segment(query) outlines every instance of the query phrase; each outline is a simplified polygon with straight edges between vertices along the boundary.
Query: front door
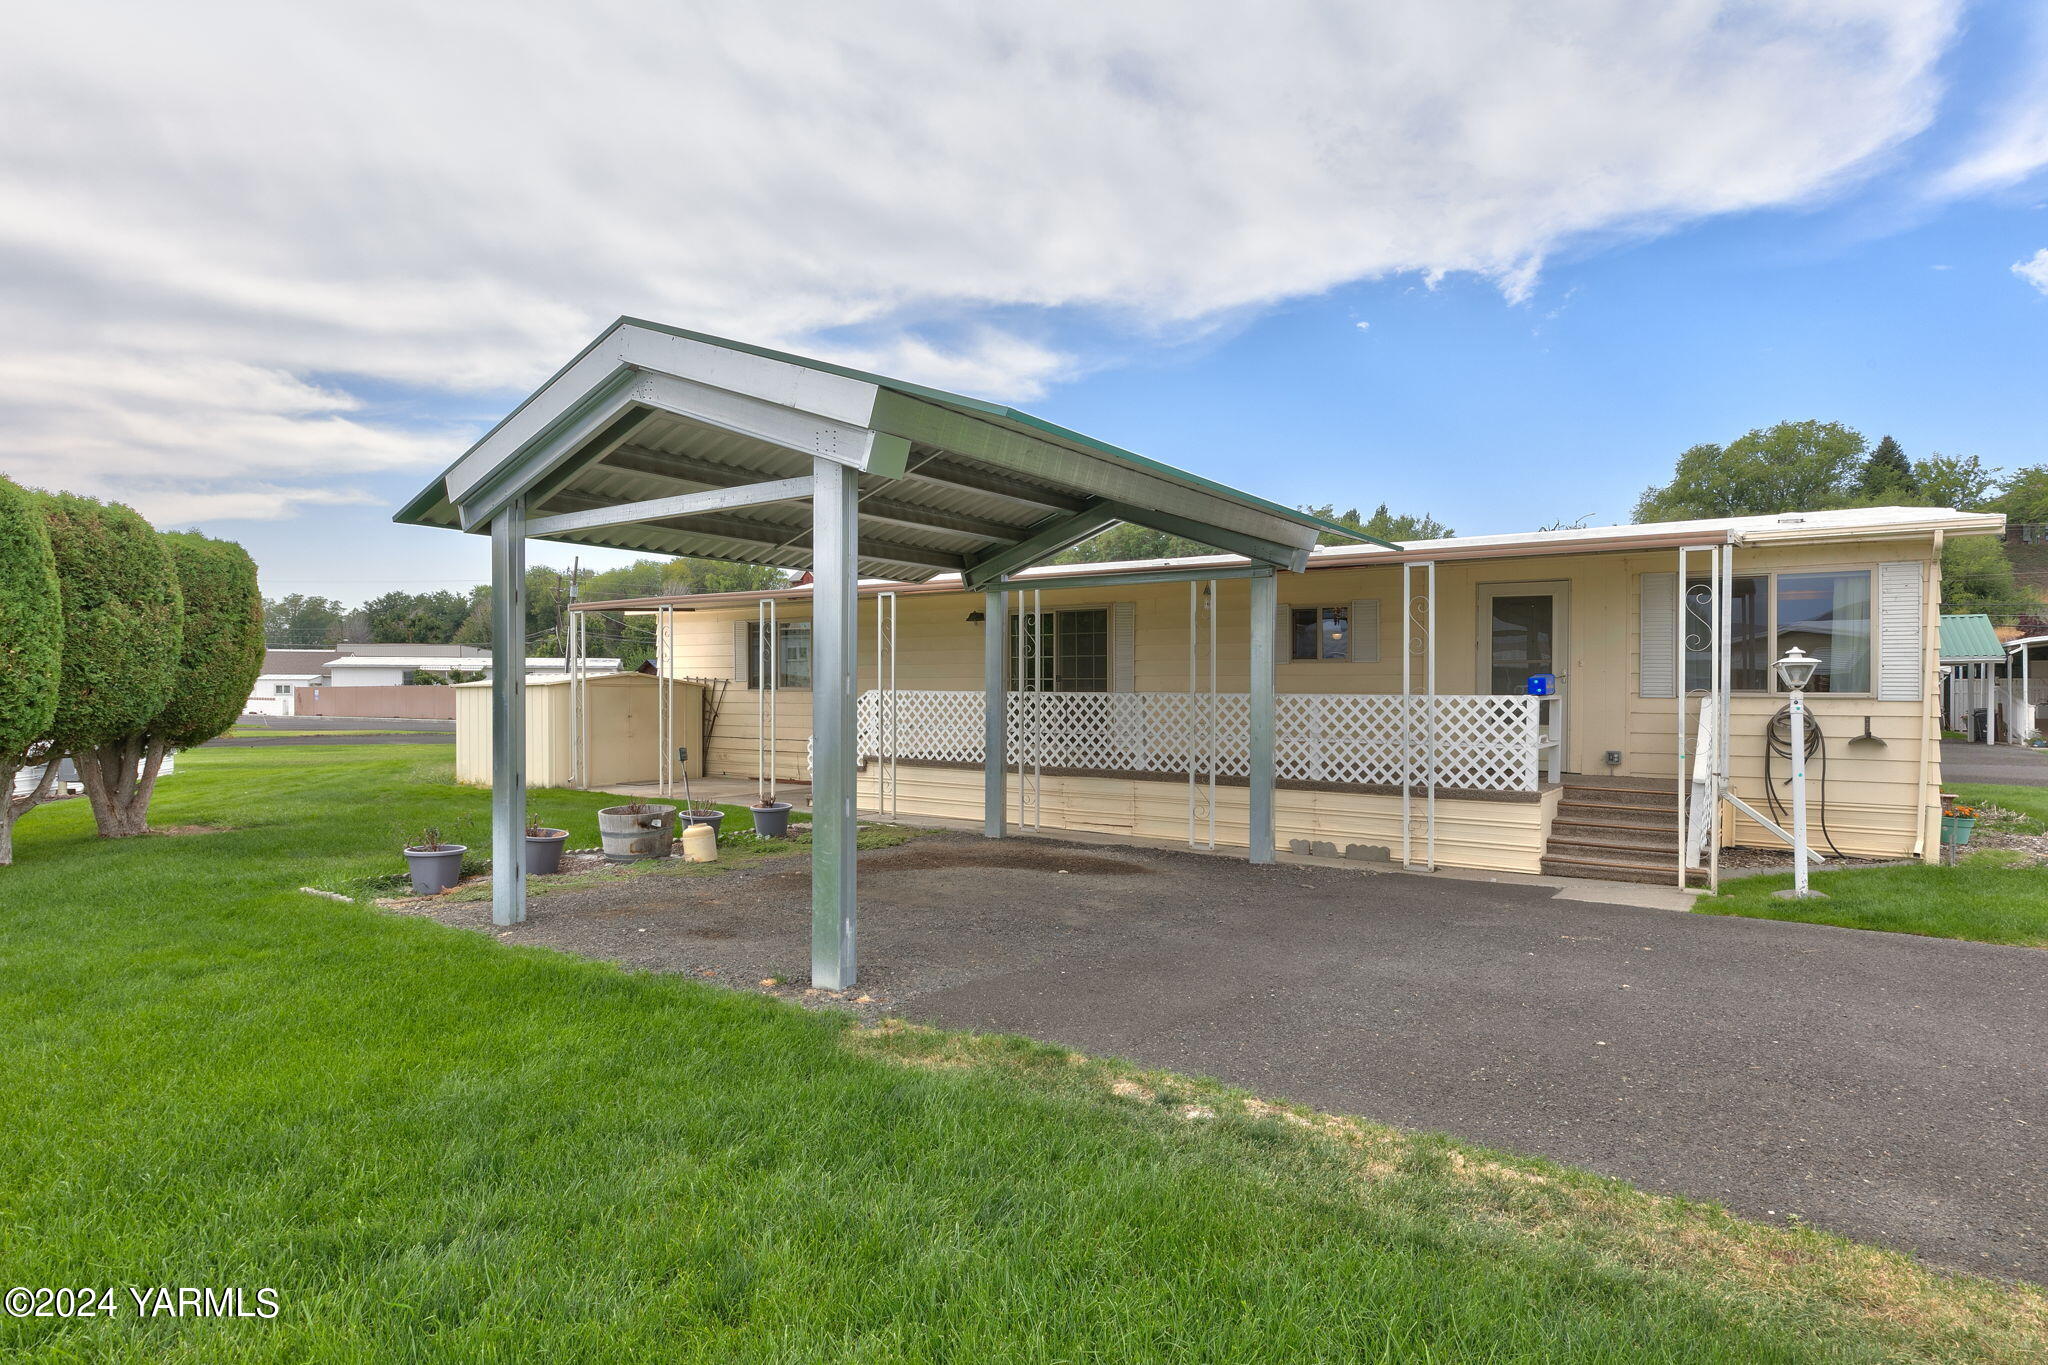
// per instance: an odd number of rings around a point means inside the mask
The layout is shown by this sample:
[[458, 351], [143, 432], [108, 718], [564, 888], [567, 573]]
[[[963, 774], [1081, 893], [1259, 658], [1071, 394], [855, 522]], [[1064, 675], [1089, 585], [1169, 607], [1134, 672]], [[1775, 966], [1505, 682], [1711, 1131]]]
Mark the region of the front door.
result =
[[1481, 628], [1479, 667], [1480, 691], [1490, 695], [1526, 695], [1529, 677], [1548, 673], [1558, 679], [1559, 703], [1549, 708], [1556, 718], [1558, 734], [1545, 737], [1564, 743], [1566, 672], [1568, 665], [1568, 584], [1562, 581], [1481, 585], [1478, 616]]

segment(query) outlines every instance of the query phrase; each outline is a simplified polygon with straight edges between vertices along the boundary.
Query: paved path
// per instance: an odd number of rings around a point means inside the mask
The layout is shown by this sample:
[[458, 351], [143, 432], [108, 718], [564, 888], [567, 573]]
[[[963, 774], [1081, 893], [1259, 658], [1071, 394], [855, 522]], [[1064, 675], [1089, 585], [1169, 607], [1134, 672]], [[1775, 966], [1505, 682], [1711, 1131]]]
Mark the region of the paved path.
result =
[[1945, 740], [1941, 745], [1943, 783], [1985, 783], [2048, 787], [2048, 752], [2010, 745], [1987, 745]]
[[353, 730], [395, 730], [454, 733], [455, 723], [451, 720], [428, 718], [399, 718], [387, 719], [331, 716], [278, 716], [245, 714], [235, 723], [245, 729], [271, 729], [283, 731], [324, 730], [346, 731]]
[[[1261, 1093], [1583, 1165], [1659, 1190], [1719, 1201], [1756, 1218], [1793, 1217], [1953, 1266], [2048, 1280], [2048, 952], [1554, 899], [1552, 888], [1287, 865], [1264, 867], [1194, 854], [946, 834], [862, 856], [862, 988], [881, 999], [874, 1009], [946, 1025], [1015, 1032], [1236, 1083]], [[534, 899], [530, 921], [504, 936], [659, 970], [707, 972], [735, 985], [807, 977], [808, 868], [791, 859], [715, 878], [644, 878]], [[487, 929], [487, 905], [435, 906], [438, 917]]]

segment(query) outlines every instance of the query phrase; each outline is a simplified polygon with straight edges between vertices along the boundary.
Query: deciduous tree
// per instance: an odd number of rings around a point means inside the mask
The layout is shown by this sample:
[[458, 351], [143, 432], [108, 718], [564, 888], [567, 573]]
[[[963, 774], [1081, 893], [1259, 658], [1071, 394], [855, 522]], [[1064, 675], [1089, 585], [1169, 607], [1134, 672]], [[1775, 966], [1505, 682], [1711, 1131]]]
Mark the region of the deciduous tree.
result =
[[1771, 427], [1753, 430], [1725, 446], [1710, 443], [1693, 446], [1679, 456], [1671, 482], [1645, 490], [1634, 510], [1634, 521], [1644, 522], [1783, 513], [1850, 506], [1856, 480], [1863, 467], [1867, 443], [1861, 434], [1841, 423], [1810, 421], [1781, 422]]

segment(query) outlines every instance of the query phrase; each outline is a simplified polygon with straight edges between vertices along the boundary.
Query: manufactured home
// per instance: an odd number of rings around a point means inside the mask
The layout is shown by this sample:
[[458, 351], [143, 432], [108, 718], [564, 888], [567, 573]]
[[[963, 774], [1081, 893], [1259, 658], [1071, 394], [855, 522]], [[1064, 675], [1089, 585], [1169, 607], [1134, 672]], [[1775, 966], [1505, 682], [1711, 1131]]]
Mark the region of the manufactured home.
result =
[[[2002, 517], [1925, 508], [1876, 508], [1315, 549], [1304, 573], [1281, 576], [1275, 633], [1277, 836], [1282, 850], [1429, 866], [1678, 882], [1682, 860], [1706, 877], [1721, 846], [1776, 846], [1791, 756], [1773, 660], [1795, 645], [1823, 661], [1808, 694], [1814, 731], [1814, 837], [1821, 851], [1864, 857], [1931, 857], [1939, 838], [1939, 553], [1947, 537], [2001, 534]], [[1044, 566], [1012, 574], [1007, 595], [1008, 823], [1025, 829], [1247, 847], [1248, 582], [1222, 575], [1246, 563], [1231, 555], [1129, 563]], [[919, 584], [865, 580], [860, 586], [859, 806], [907, 821], [983, 821], [985, 595], [948, 574]], [[806, 780], [811, 729], [809, 588], [581, 604], [579, 610], [654, 614], [669, 676], [729, 680], [704, 759], [709, 774]], [[1033, 579], [1079, 577], [1089, 586], [1034, 590]], [[1737, 803], [1711, 800], [1716, 767]], [[1218, 578], [1157, 582], [1214, 566]]]

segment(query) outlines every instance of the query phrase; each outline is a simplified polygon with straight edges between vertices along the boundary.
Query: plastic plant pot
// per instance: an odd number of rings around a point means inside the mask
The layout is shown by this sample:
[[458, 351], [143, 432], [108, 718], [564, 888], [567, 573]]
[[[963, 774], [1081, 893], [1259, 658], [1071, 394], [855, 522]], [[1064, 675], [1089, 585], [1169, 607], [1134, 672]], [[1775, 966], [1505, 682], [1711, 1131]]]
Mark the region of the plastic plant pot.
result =
[[559, 871], [568, 832], [562, 829], [542, 828], [538, 833], [527, 832], [524, 842], [524, 864], [527, 875], [552, 875]]
[[414, 894], [419, 896], [436, 895], [460, 882], [462, 858], [467, 851], [466, 846], [446, 844], [431, 848], [406, 848], [404, 852], [410, 872]]
[[792, 806], [789, 802], [777, 802], [755, 805], [750, 808], [755, 834], [764, 839], [783, 839], [787, 837]]
[[715, 840], [721, 832], [725, 812], [715, 808], [685, 810], [679, 813], [678, 819], [679, 827], [694, 825], [704, 825], [710, 828]]

